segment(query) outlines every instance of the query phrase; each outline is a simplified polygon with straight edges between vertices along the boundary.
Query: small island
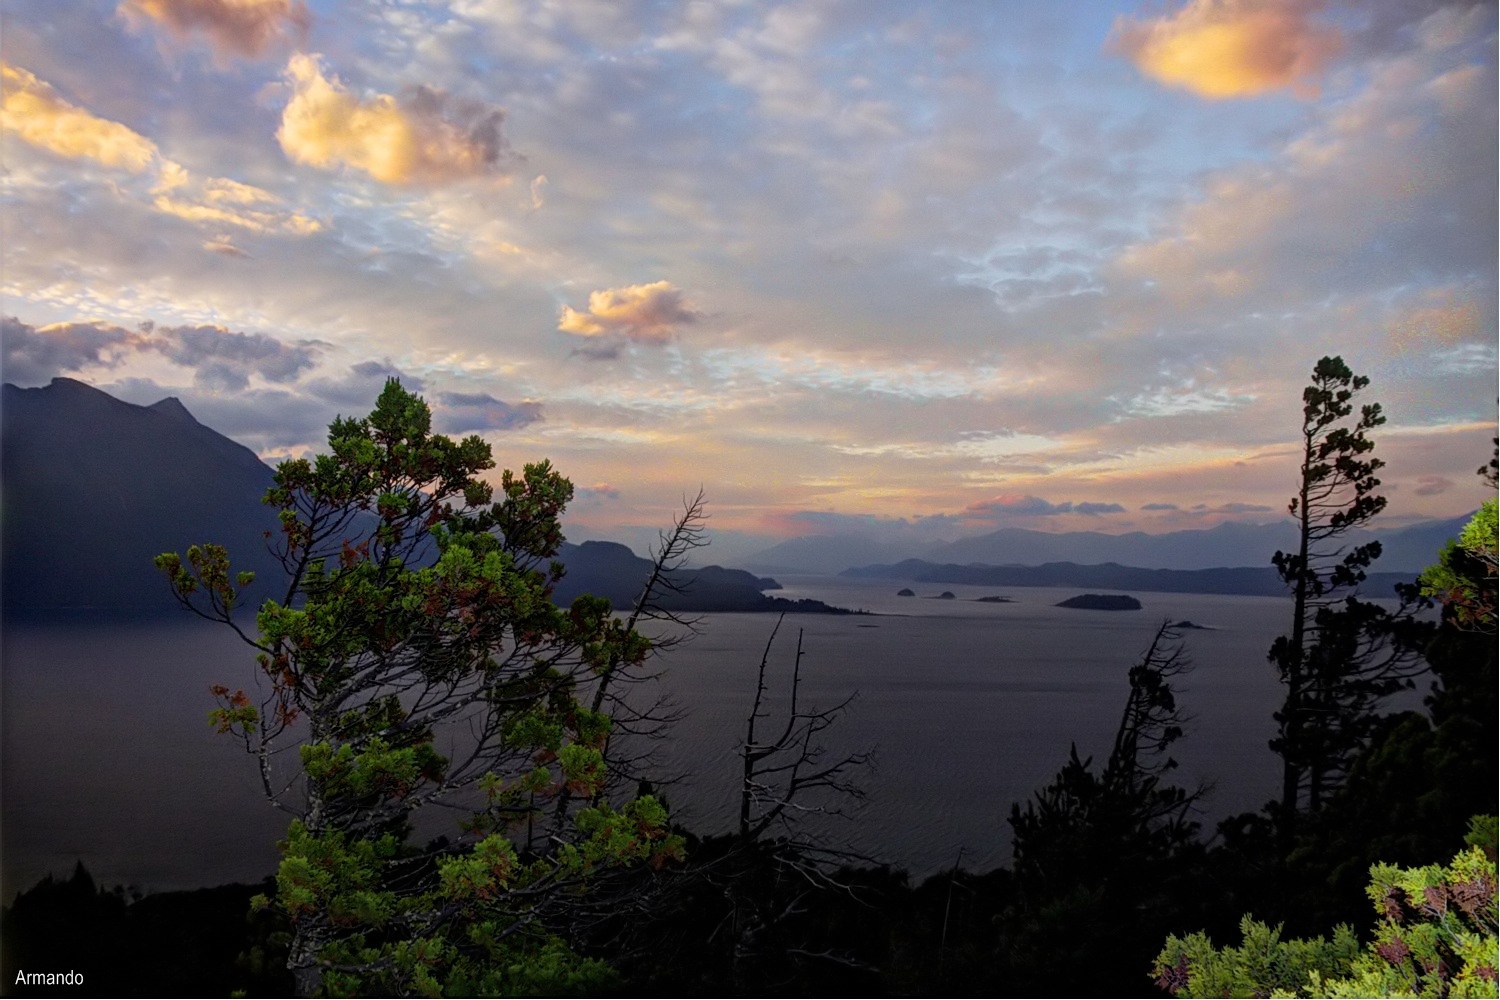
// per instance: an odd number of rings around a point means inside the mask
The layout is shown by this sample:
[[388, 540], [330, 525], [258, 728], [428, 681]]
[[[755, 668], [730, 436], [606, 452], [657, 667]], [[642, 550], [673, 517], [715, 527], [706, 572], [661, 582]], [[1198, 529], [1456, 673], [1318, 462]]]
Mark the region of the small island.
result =
[[1078, 609], [1116, 611], [1139, 610], [1143, 607], [1136, 598], [1126, 595], [1083, 594], [1060, 602], [1055, 606], [1060, 607]]
[[1014, 599], [1003, 596], [984, 596], [973, 600], [982, 603], [1013, 603]]
[[896, 596], [903, 597], [915, 597], [916, 595], [914, 591], [909, 588], [904, 588], [898, 591]]
[[956, 595], [950, 591], [945, 591], [940, 594], [928, 599], [948, 600], [952, 600], [956, 599]]

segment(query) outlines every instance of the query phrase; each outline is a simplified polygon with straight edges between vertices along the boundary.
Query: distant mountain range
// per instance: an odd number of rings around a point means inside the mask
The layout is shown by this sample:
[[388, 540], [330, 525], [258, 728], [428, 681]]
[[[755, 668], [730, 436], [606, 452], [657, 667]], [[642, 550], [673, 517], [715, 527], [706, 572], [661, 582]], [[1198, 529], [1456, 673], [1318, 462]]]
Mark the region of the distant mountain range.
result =
[[[44, 388], [0, 388], [0, 582], [5, 616], [13, 619], [85, 612], [137, 616], [182, 613], [153, 563], [154, 555], [210, 540], [227, 546], [236, 567], [257, 571], [257, 581], [245, 598], [251, 608], [273, 593], [283, 571], [265, 548], [265, 533], [278, 529], [274, 513], [259, 502], [273, 475], [252, 451], [198, 422], [174, 397], [145, 407], [126, 403], [81, 382], [60, 377]], [[1291, 546], [1287, 525], [1221, 525], [1214, 529], [1157, 535], [1053, 534], [1012, 528], [939, 546], [913, 561], [909, 550], [847, 535], [788, 540], [748, 562], [758, 571], [832, 574], [855, 566], [850, 575], [1006, 586], [1040, 585], [1217, 593], [1281, 593], [1269, 560], [1272, 550]], [[633, 606], [651, 565], [621, 544], [591, 541], [565, 546], [560, 556], [569, 570], [556, 596], [565, 603], [584, 591], [608, 597], [617, 609]], [[831, 611], [816, 601], [791, 602], [765, 594], [777, 581], [711, 565], [684, 574], [685, 593], [662, 598], [668, 608], [683, 611]], [[1366, 593], [1389, 593], [1389, 584], [1431, 563], [1444, 540], [1457, 534], [1467, 518], [1426, 523], [1380, 536], [1387, 552], [1376, 568], [1402, 572], [1373, 575]]]
[[[155, 555], [213, 541], [228, 548], [233, 568], [254, 570], [258, 578], [246, 594], [245, 607], [256, 607], [285, 578], [279, 563], [266, 551], [266, 532], [277, 530], [276, 512], [259, 502], [272, 480], [272, 471], [253, 452], [196, 421], [175, 397], [145, 407], [127, 403], [76, 380], [58, 378], [45, 388], [0, 387], [0, 582], [6, 619], [46, 618], [84, 613], [142, 617], [183, 613], [153, 562]], [[565, 545], [559, 557], [569, 569], [555, 596], [562, 604], [585, 592], [608, 597], [616, 608], [631, 608], [638, 597], [652, 565], [623, 546], [605, 541]], [[682, 592], [663, 596], [659, 604], [675, 611], [837, 611], [816, 601], [791, 601], [762, 594], [780, 585], [742, 571], [710, 567], [678, 574]]]
[[[1156, 592], [1280, 596], [1287, 594], [1287, 588], [1273, 567], [1245, 567], [1192, 570], [1148, 569], [1109, 563], [1086, 566], [1064, 561], [1034, 566], [1011, 566], [936, 564], [921, 560], [906, 560], [899, 563], [852, 568], [839, 575], [846, 577], [1002, 587], [1069, 587]], [[1366, 597], [1390, 597], [1396, 584], [1411, 581], [1411, 574], [1371, 573], [1359, 590]]]
[[[1254, 525], [1226, 522], [1213, 528], [1154, 534], [1136, 532], [1120, 535], [1091, 532], [1052, 533], [1018, 528], [1003, 528], [987, 534], [928, 546], [882, 544], [858, 535], [815, 536], [791, 539], [744, 559], [745, 564], [756, 572], [834, 574], [849, 568], [917, 559], [933, 564], [981, 564], [993, 566], [1038, 566], [1052, 563], [1107, 564], [1168, 570], [1204, 570], [1228, 567], [1270, 568], [1272, 553], [1296, 545], [1295, 527], [1289, 518], [1279, 523]], [[1434, 562], [1442, 544], [1459, 533], [1469, 515], [1450, 519], [1430, 521], [1387, 532], [1356, 531], [1347, 536], [1351, 546], [1378, 538], [1384, 550], [1375, 570], [1412, 575]]]

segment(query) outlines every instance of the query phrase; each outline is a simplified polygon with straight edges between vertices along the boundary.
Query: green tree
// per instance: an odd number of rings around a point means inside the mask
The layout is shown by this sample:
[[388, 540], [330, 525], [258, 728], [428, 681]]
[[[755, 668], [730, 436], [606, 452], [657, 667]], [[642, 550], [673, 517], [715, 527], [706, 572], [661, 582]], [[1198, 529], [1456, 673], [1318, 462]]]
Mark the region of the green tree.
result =
[[1405, 869], [1386, 864], [1373, 864], [1367, 894], [1379, 918], [1372, 943], [1363, 948], [1348, 925], [1337, 926], [1331, 938], [1282, 939], [1279, 930], [1246, 916], [1241, 923], [1242, 945], [1217, 948], [1205, 934], [1169, 937], [1151, 972], [1158, 986], [1177, 997], [1492, 997], [1497, 996], [1497, 938], [1495, 816], [1473, 819], [1466, 846], [1447, 866], [1429, 865]]
[[1496, 498], [1492, 496], [1484, 502], [1456, 539], [1450, 540], [1439, 555], [1439, 561], [1421, 574], [1419, 582], [1423, 594], [1441, 602], [1445, 608], [1445, 618], [1458, 628], [1494, 635], [1496, 631], [1497, 530], [1500, 526], [1500, 515]]
[[1419, 665], [1402, 645], [1389, 641], [1394, 621], [1402, 617], [1351, 596], [1382, 549], [1376, 541], [1350, 547], [1345, 536], [1373, 519], [1386, 505], [1376, 473], [1383, 467], [1368, 433], [1385, 421], [1378, 403], [1362, 404], [1356, 413], [1354, 397], [1368, 386], [1369, 378], [1353, 374], [1340, 357], [1324, 357], [1316, 365], [1304, 394], [1299, 488], [1288, 507], [1298, 526], [1298, 550], [1274, 553], [1273, 562], [1293, 597], [1292, 630], [1274, 641], [1267, 658], [1276, 665], [1286, 690], [1273, 747], [1283, 758], [1283, 781], [1278, 814], [1284, 835], [1289, 837], [1300, 812], [1316, 812], [1372, 735], [1381, 699], [1408, 684]]
[[[559, 988], [599, 981], [609, 970], [575, 956], [554, 933], [597, 872], [633, 862], [659, 863], [681, 851], [660, 803], [647, 795], [613, 809], [601, 796], [612, 719], [586, 701], [588, 685], [648, 656], [649, 642], [611, 615], [607, 602], [586, 596], [560, 609], [550, 595], [564, 568], [552, 559], [562, 541], [559, 519], [573, 488], [545, 462], [501, 474], [499, 500], [480, 474], [494, 467], [489, 446], [475, 435], [458, 442], [431, 432], [428, 405], [391, 379], [367, 419], [338, 418], [329, 428], [329, 454], [281, 462], [264, 501], [280, 510], [281, 536], [272, 543], [288, 575], [284, 595], [259, 607], [253, 630], [236, 615], [236, 600], [251, 574], [232, 572], [226, 550], [210, 543], [157, 558], [183, 605], [234, 630], [257, 652], [257, 693], [216, 685], [212, 725], [239, 738], [257, 762], [265, 797], [293, 817], [282, 850], [274, 903], [292, 923], [289, 965], [298, 992], [478, 993]], [[420, 849], [406, 842], [419, 810], [450, 805], [467, 817], [455, 833]], [[573, 802], [564, 831], [546, 811], [564, 795]]]

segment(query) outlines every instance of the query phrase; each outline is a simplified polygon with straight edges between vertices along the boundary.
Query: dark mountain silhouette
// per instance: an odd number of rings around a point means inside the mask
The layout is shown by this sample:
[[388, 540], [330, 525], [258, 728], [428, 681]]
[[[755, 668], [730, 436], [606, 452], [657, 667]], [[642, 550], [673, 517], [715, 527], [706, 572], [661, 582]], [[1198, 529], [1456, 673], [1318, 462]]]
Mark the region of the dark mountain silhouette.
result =
[[[664, 610], [690, 612], [737, 611], [789, 611], [843, 613], [840, 609], [807, 599], [796, 601], [763, 595], [762, 590], [781, 588], [775, 580], [759, 578], [743, 570], [711, 566], [676, 571], [668, 579], [678, 589], [663, 588], [652, 603]], [[587, 540], [578, 545], [565, 543], [559, 557], [569, 570], [554, 592], [555, 599], [564, 605], [584, 593], [607, 597], [616, 609], [631, 609], [639, 598], [653, 564], [619, 543]]]
[[[266, 532], [278, 530], [275, 512], [259, 502], [272, 480], [272, 471], [252, 451], [199, 423], [177, 399], [169, 398], [147, 407], [126, 403], [81, 382], [60, 377], [44, 388], [22, 389], [7, 383], [0, 392], [0, 486], [3, 490], [0, 544], [4, 614], [10, 619], [59, 617], [83, 613], [141, 617], [184, 614], [152, 560], [157, 554], [211, 541], [227, 547], [234, 569], [255, 570], [258, 580], [246, 591], [245, 608], [255, 608], [265, 596], [278, 596], [284, 572], [266, 548]], [[556, 595], [562, 603], [585, 591], [608, 597], [617, 609], [634, 605], [651, 567], [623, 545], [601, 541], [564, 546], [561, 556], [569, 571]], [[763, 590], [780, 588], [776, 581], [717, 566], [680, 573], [683, 593], [665, 596], [660, 604], [677, 611], [832, 611], [818, 602], [794, 602], [764, 596]]]
[[[937, 564], [919, 560], [908, 560], [894, 564], [852, 568], [839, 575], [851, 578], [913, 580], [921, 582], [1003, 586], [1080, 587], [1158, 592], [1279, 596], [1287, 594], [1287, 588], [1273, 567], [1224, 567], [1200, 570], [1171, 570], [1151, 569], [1115, 564], [1082, 565], [1070, 562], [1056, 562], [1035, 566], [1009, 566]], [[1367, 597], [1390, 597], [1396, 583], [1412, 581], [1412, 574], [1371, 573], [1359, 590]]]
[[258, 571], [263, 586], [277, 566], [265, 550], [264, 532], [277, 528], [274, 513], [259, 503], [273, 476], [252, 451], [198, 423], [174, 397], [149, 406], [133, 406], [76, 380], [57, 378], [48, 387], [23, 389], [7, 384], [0, 388], [0, 485], [2, 489], [3, 603], [6, 616], [52, 615], [80, 611], [105, 611], [133, 615], [165, 613], [179, 608], [152, 560], [159, 553], [211, 540], [227, 546], [236, 567]]

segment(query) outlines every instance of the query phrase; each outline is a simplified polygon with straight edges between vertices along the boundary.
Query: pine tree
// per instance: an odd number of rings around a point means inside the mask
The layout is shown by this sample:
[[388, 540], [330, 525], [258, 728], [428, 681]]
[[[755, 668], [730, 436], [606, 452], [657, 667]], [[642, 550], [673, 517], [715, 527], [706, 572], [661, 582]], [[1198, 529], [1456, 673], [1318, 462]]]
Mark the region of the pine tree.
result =
[[1368, 386], [1369, 378], [1353, 374], [1340, 357], [1321, 358], [1304, 393], [1300, 487], [1287, 508], [1297, 522], [1299, 543], [1296, 553], [1277, 552], [1272, 560], [1294, 599], [1291, 632], [1276, 639], [1267, 657], [1277, 666], [1287, 694], [1277, 715], [1278, 735], [1271, 745], [1283, 758], [1283, 784], [1279, 807], [1283, 832], [1289, 834], [1299, 812], [1315, 812], [1338, 784], [1358, 751], [1368, 743], [1382, 698], [1407, 685], [1419, 666], [1402, 645], [1388, 641], [1394, 622], [1401, 617], [1352, 596], [1381, 550], [1378, 540], [1350, 547], [1345, 536], [1369, 522], [1387, 505], [1376, 474], [1383, 466], [1367, 433], [1385, 422], [1378, 403], [1361, 404], [1356, 415], [1354, 397]]
[[[555, 934], [595, 873], [634, 861], [659, 862], [681, 850], [659, 802], [647, 795], [613, 809], [602, 797], [611, 718], [586, 702], [588, 684], [646, 657], [650, 643], [611, 614], [607, 601], [583, 596], [564, 610], [550, 599], [563, 567], [551, 560], [562, 541], [559, 519], [573, 488], [544, 461], [500, 476], [500, 500], [479, 474], [494, 466], [489, 446], [475, 435], [458, 442], [431, 432], [428, 405], [391, 379], [367, 419], [338, 419], [330, 426], [328, 455], [282, 462], [264, 502], [279, 508], [282, 534], [273, 547], [288, 575], [284, 597], [261, 605], [252, 632], [234, 612], [238, 593], [252, 575], [231, 573], [226, 550], [210, 543], [158, 557], [179, 599], [196, 613], [232, 628], [257, 652], [259, 697], [219, 684], [211, 720], [220, 732], [237, 735], [257, 762], [265, 797], [293, 817], [282, 851], [274, 904], [292, 923], [289, 964], [299, 993], [483, 993], [561, 989], [608, 978], [608, 969], [575, 956]], [[434, 806], [455, 807], [466, 819], [453, 834], [420, 849], [406, 842], [417, 813]], [[552, 806], [565, 796], [574, 803], [561, 830]]]

